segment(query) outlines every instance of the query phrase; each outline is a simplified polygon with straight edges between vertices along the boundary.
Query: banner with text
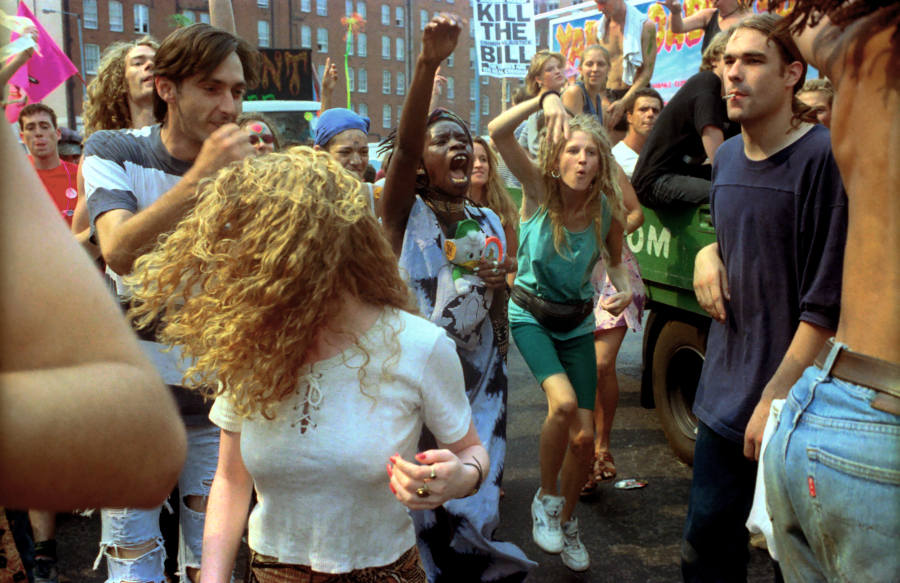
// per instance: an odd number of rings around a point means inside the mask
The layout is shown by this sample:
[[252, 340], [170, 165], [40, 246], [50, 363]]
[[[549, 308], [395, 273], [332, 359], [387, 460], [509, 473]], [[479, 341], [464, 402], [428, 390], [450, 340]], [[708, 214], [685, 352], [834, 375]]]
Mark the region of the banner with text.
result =
[[524, 78], [535, 49], [534, 8], [532, 0], [474, 0], [472, 3], [475, 22], [475, 42], [477, 67], [480, 75], [503, 78], [507, 77]]
[[259, 83], [247, 88], [245, 100], [314, 100], [314, 80], [311, 53], [311, 49], [258, 49], [261, 57], [259, 76]]

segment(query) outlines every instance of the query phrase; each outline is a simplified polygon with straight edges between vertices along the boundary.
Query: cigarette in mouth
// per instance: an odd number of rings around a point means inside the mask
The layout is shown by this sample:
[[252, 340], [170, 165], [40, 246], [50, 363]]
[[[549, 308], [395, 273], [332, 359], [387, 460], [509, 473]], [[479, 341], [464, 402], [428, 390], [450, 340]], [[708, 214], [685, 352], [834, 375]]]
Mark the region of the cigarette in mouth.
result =
[[724, 95], [722, 99], [724, 100], [728, 100], [733, 98], [735, 97], [735, 93], [731, 93]]

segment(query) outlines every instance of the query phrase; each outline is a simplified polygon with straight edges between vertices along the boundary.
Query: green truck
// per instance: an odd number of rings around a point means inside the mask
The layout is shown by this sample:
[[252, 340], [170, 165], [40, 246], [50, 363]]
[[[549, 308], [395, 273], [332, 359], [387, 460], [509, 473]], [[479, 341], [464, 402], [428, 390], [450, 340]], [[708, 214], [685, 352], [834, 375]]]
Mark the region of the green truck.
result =
[[642, 354], [641, 405], [650, 408], [655, 407], [665, 434], [676, 455], [688, 464], [692, 464], [697, 421], [691, 410], [705, 354], [707, 333], [711, 319], [697, 302], [692, 285], [694, 258], [700, 248], [715, 241], [715, 232], [711, 222], [709, 205], [654, 210], [643, 207], [645, 219], [642, 226], [627, 237], [627, 243], [637, 258], [648, 295], [648, 313], [644, 328]]

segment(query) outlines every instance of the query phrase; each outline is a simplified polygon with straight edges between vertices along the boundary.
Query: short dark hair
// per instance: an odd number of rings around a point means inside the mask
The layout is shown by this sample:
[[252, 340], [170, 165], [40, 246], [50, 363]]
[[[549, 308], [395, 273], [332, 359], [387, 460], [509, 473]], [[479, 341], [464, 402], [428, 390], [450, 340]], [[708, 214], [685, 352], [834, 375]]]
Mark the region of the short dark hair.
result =
[[664, 104], [664, 101], [660, 94], [654, 88], [647, 86], [635, 91], [626, 104], [625, 110], [628, 112], [633, 113], [638, 98], [643, 97], [655, 98], [659, 101], [661, 109]]
[[23, 119], [40, 113], [46, 113], [51, 119], [54, 129], [58, 128], [56, 112], [48, 106], [42, 103], [33, 103], [27, 105], [19, 112], [18, 121], [20, 131], [24, 131], [24, 123]]
[[[164, 39], [156, 53], [154, 60], [154, 76], [168, 79], [178, 85], [187, 78], [200, 74], [207, 74], [213, 71], [232, 53], [237, 53], [242, 65], [244, 76], [248, 87], [257, 84], [259, 67], [259, 54], [248, 42], [224, 30], [202, 23], [177, 29]], [[167, 104], [154, 89], [154, 118], [160, 122], [164, 121], [167, 111]]]

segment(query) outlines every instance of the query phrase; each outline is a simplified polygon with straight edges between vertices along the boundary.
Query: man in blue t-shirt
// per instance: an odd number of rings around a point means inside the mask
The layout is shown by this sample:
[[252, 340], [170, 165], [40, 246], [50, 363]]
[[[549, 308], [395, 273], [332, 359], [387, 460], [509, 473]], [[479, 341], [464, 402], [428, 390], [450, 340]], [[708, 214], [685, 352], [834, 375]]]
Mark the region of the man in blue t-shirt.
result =
[[726, 46], [724, 81], [729, 119], [742, 125], [741, 135], [726, 141], [718, 150], [713, 169], [710, 202], [718, 240], [700, 251], [695, 260], [694, 285], [700, 305], [714, 318], [694, 408], [699, 421], [692, 486], [682, 548], [682, 571], [685, 581], [746, 581], [748, 533], [745, 524], [751, 506], [762, 436], [772, 400], [784, 397], [836, 328], [839, 314], [843, 253], [847, 226], [846, 195], [832, 154], [828, 129], [799, 120], [792, 107], [795, 92], [803, 85], [806, 66], [789, 34], [775, 31], [779, 18], [769, 14], [750, 17], [739, 25]]

